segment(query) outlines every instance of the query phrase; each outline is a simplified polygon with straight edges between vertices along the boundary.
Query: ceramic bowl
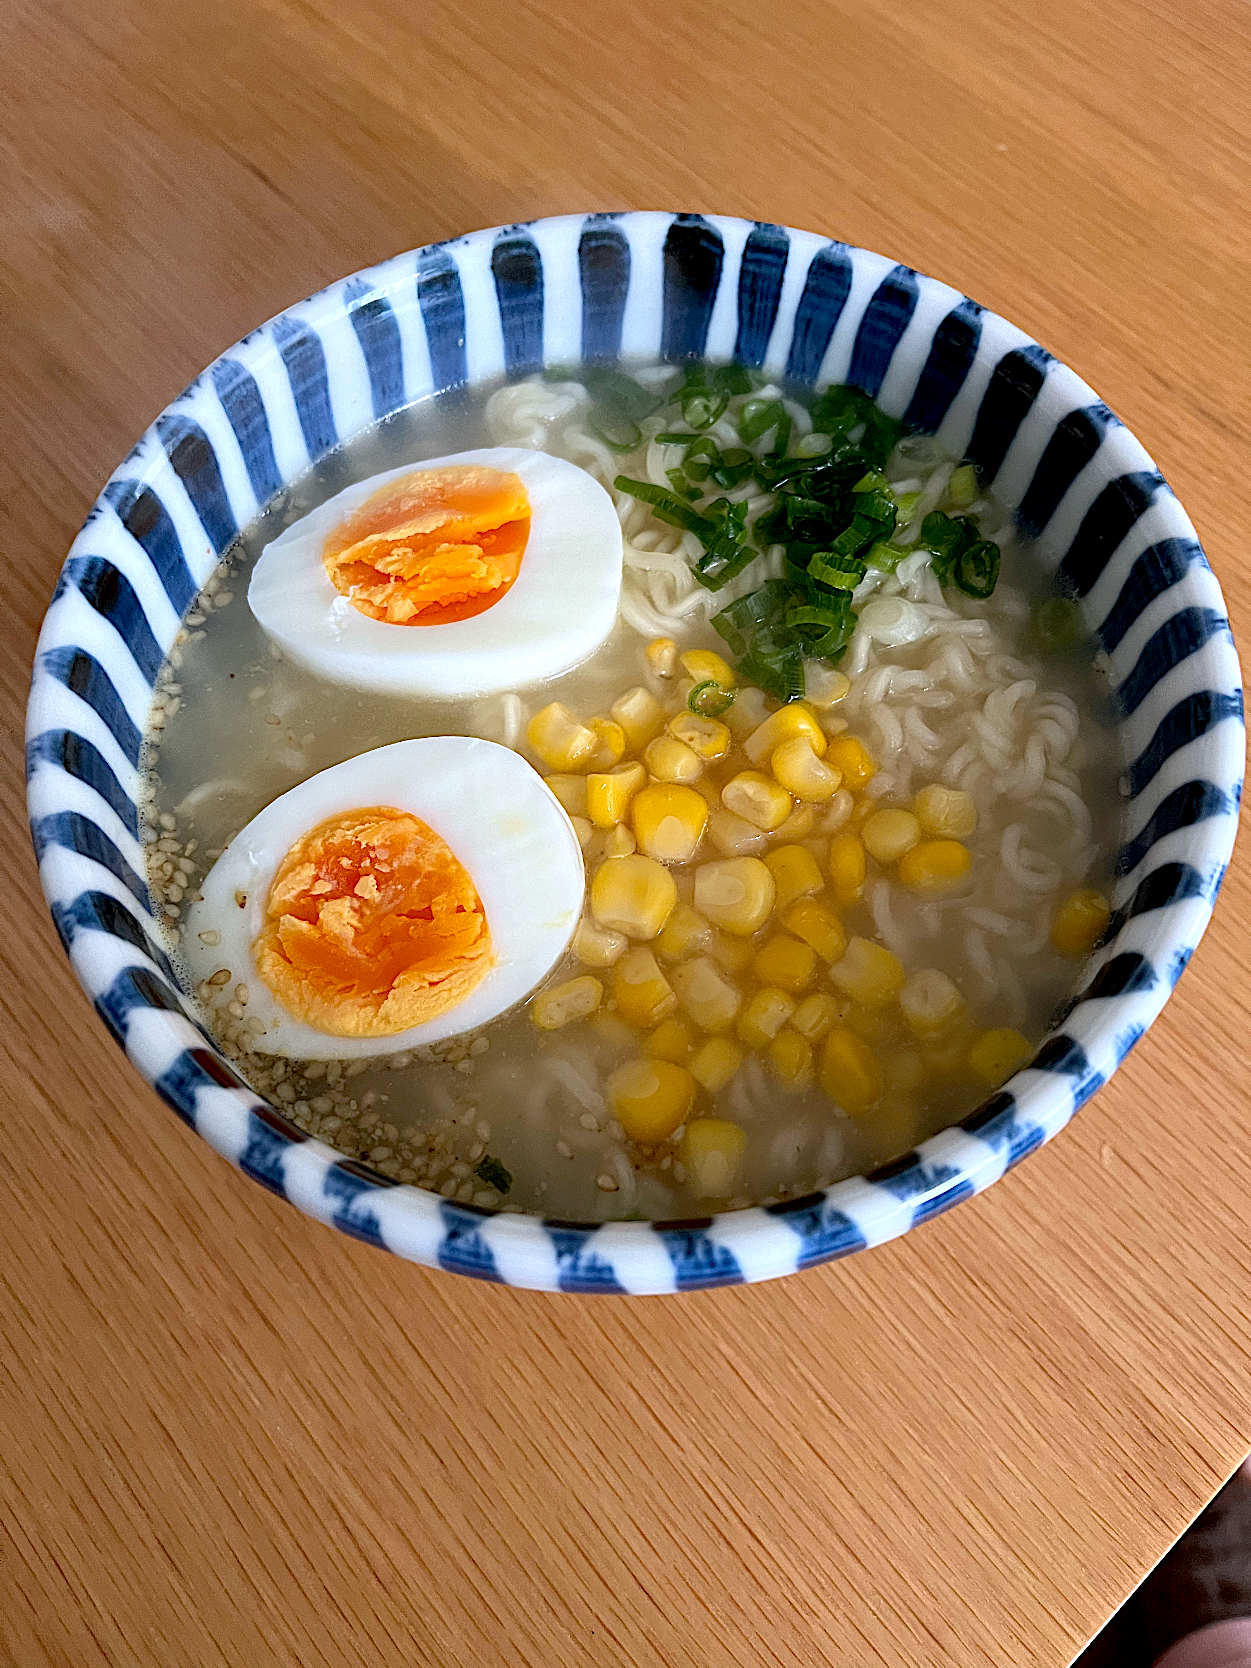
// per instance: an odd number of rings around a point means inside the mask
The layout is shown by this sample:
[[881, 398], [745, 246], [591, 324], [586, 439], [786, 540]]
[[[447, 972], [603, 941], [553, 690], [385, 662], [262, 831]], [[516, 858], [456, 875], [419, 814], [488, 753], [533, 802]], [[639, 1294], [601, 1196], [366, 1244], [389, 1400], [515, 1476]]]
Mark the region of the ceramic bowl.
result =
[[[56, 925], [88, 996], [133, 1063], [178, 1114], [233, 1164], [319, 1220], [417, 1262], [510, 1285], [579, 1292], [660, 1293], [772, 1278], [884, 1242], [981, 1191], [1058, 1132], [1116, 1068], [1161, 1010], [1207, 924], [1234, 840], [1244, 752], [1240, 674], [1222, 597], [1188, 517], [1138, 441], [1082, 380], [1025, 334], [949, 286], [875, 254], [802, 231], [714, 216], [628, 213], [562, 217], [485, 231], [396, 257], [293, 306], [224, 354], [160, 416], [109, 481], [71, 548], [41, 634], [28, 710], [29, 807], [41, 878]], [[245, 1085], [198, 1025], [155, 932], [136, 827], [136, 767], [153, 681], [190, 602], [228, 544], [274, 493], [355, 431], [434, 391], [495, 376], [524, 377], [546, 363], [656, 356], [740, 361], [806, 384], [849, 381], [977, 466], [1052, 568], [1064, 575], [1110, 660], [1120, 711], [1125, 797], [1111, 933], [1086, 970], [1083, 986], [1030, 1065], [961, 1122], [890, 1164], [801, 1199], [692, 1221], [587, 1225], [472, 1209], [389, 1179], [307, 1137]]]

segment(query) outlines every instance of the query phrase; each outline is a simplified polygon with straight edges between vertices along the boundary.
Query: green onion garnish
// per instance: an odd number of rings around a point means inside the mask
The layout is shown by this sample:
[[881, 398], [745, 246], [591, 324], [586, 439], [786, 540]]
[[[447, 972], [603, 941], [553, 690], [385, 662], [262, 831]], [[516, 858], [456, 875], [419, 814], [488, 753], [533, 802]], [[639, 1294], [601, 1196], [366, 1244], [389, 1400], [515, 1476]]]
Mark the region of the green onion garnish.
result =
[[647, 482], [638, 481], [624, 476], [617, 476], [614, 481], [615, 489], [629, 494], [650, 505], [658, 519], [685, 530], [693, 531], [702, 536], [703, 530], [715, 530], [705, 518], [672, 493]]
[[978, 480], [975, 466], [971, 464], [963, 464], [954, 471], [948, 482], [944, 497], [946, 504], [953, 509], [965, 509], [975, 501], [978, 495]]
[[740, 436], [745, 441], [757, 440], [770, 429], [785, 421], [790, 422], [780, 399], [749, 399], [740, 410], [737, 419]]
[[979, 540], [961, 550], [956, 559], [952, 571], [953, 582], [968, 597], [982, 601], [991, 596], [997, 583], [1000, 563], [1000, 549], [993, 541]]
[[713, 718], [718, 718], [728, 711], [734, 700], [734, 693], [724, 688], [714, 680], [710, 679], [699, 683], [692, 689], [688, 697], [688, 709], [692, 714]]
[[1089, 640], [1078, 603], [1069, 597], [1057, 595], [1043, 600], [1034, 609], [1025, 637], [1026, 646], [1034, 652], [1055, 655], [1070, 654]]
[[499, 1159], [487, 1154], [480, 1159], [475, 1167], [475, 1174], [487, 1185], [493, 1187], [501, 1194], [506, 1194], [510, 1191], [513, 1179], [511, 1174]]

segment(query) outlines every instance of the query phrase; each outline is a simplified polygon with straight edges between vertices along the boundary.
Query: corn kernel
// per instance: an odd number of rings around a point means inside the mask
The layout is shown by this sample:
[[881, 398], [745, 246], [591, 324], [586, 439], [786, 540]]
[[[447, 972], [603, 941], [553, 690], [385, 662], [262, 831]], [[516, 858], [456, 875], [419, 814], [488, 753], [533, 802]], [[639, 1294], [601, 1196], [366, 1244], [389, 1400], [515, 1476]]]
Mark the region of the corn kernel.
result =
[[775, 908], [785, 909], [797, 899], [821, 889], [824, 878], [813, 854], [802, 846], [790, 844], [776, 847], [765, 855], [762, 860], [774, 878], [776, 895]]
[[756, 955], [752, 965], [753, 974], [764, 984], [775, 985], [794, 994], [801, 994], [812, 982], [816, 972], [817, 958], [814, 948], [786, 934], [778, 934], [766, 942]]
[[635, 795], [646, 783], [646, 772], [639, 762], [617, 766], [606, 772], [595, 772], [586, 777], [587, 813], [596, 826], [608, 829], [623, 820]]
[[896, 1019], [894, 1013], [885, 1006], [868, 1007], [852, 1001], [848, 1003], [843, 1023], [866, 1043], [878, 1048], [898, 1042]]
[[784, 1084], [794, 1091], [802, 1091], [811, 1086], [814, 1078], [813, 1054], [810, 1042], [788, 1026], [777, 1034], [767, 1050], [771, 1063]]
[[737, 686], [737, 676], [725, 660], [715, 651], [696, 649], [681, 654], [678, 658], [683, 669], [696, 684], [709, 681], [717, 683], [722, 689], [731, 690]]
[[872, 756], [858, 738], [845, 734], [838, 734], [829, 741], [825, 756], [830, 766], [841, 771], [844, 785], [853, 792], [859, 792], [877, 772], [877, 766]]
[[689, 1025], [674, 1016], [662, 1021], [644, 1042], [644, 1053], [650, 1057], [663, 1059], [679, 1064], [686, 1063], [694, 1048], [694, 1034]]
[[541, 992], [532, 1003], [531, 1014], [535, 1024], [544, 1030], [556, 1030], [573, 1021], [588, 1017], [599, 1008], [603, 995], [603, 986], [597, 978], [585, 974]]
[[921, 1053], [930, 1078], [943, 1082], [949, 1082], [966, 1078], [970, 1070], [968, 1059], [969, 1050], [978, 1035], [976, 1027], [966, 1013], [958, 1018], [938, 1039], [925, 1044]]
[[667, 863], [686, 863], [693, 857], [708, 818], [708, 807], [703, 797], [691, 788], [672, 784], [657, 784], [645, 788], [636, 794], [631, 805], [631, 821], [638, 846], [648, 856]]
[[711, 811], [708, 826], [708, 833], [711, 843], [726, 857], [753, 855], [766, 851], [768, 844], [768, 835], [762, 830], [718, 804]]
[[805, 702], [823, 713], [844, 699], [850, 689], [850, 680], [846, 674], [824, 662], [811, 660], [805, 664]]
[[827, 742], [819, 723], [808, 708], [801, 703], [795, 702], [780, 709], [764, 720], [744, 741], [744, 750], [753, 765], [764, 766], [783, 743], [801, 737], [807, 739], [815, 756], [819, 759], [826, 755]]
[[726, 1120], [711, 1118], [698, 1118], [688, 1124], [681, 1148], [682, 1159], [691, 1187], [702, 1198], [729, 1198], [748, 1140], [745, 1132], [740, 1126]]
[[695, 1080], [683, 1066], [661, 1059], [641, 1059], [628, 1062], [613, 1072], [607, 1081], [606, 1091], [628, 1140], [655, 1146], [669, 1138], [685, 1121], [695, 1094]]
[[597, 737], [597, 748], [591, 760], [591, 769], [602, 772], [610, 769], [620, 761], [626, 750], [626, 735], [622, 726], [614, 720], [598, 716], [590, 719], [587, 726]]
[[1092, 889], [1079, 889], [1071, 894], [1057, 910], [1050, 932], [1051, 943], [1058, 953], [1067, 956], [1086, 956], [1092, 952], [1105, 932], [1111, 916], [1110, 905], [1103, 895]]
[[736, 1028], [738, 1038], [750, 1047], [765, 1048], [792, 1016], [796, 1008], [793, 998], [784, 991], [775, 987], [763, 987], [756, 991], [739, 1013]]
[[825, 962], [834, 963], [842, 957], [846, 948], [846, 940], [842, 924], [834, 914], [814, 899], [805, 898], [796, 902], [783, 917], [782, 924], [799, 939], [811, 946]]
[[762, 861], [753, 857], [741, 857], [704, 863], [695, 872], [694, 907], [711, 922], [735, 935], [747, 937], [756, 932], [768, 918], [774, 906], [776, 890], [772, 874]]
[[677, 900], [677, 890], [673, 878], [662, 865], [643, 855], [607, 858], [596, 871], [591, 884], [591, 906], [596, 923], [602, 927], [612, 928], [636, 939], [653, 939], [664, 925]]
[[734, 704], [725, 715], [725, 720], [736, 741], [741, 741], [761, 725], [769, 715], [769, 698], [762, 689], [757, 689], [753, 683], [735, 691]]
[[636, 843], [633, 833], [624, 823], [619, 823], [603, 836], [603, 853], [604, 857], [632, 855], [636, 850]]
[[600, 741], [593, 730], [579, 722], [563, 703], [552, 702], [536, 713], [527, 726], [527, 738], [532, 748], [549, 770], [561, 772], [587, 768]]
[[649, 669], [656, 675], [666, 679], [673, 676], [677, 665], [677, 644], [672, 638], [659, 637], [650, 641], [645, 650], [645, 656]]
[[597, 925], [583, 918], [576, 929], [572, 944], [573, 951], [578, 960], [585, 965], [603, 968], [611, 967], [626, 951], [629, 942], [622, 932]]
[[967, 1057], [970, 1068], [992, 1088], [998, 1088], [1016, 1072], [1028, 1063], [1036, 1051], [1034, 1046], [1018, 1031], [1008, 1028], [998, 1028], [985, 1031], [970, 1048]]
[[572, 816], [571, 821], [581, 849], [585, 854], [596, 831], [593, 824], [585, 816]]
[[894, 864], [919, 841], [921, 832], [918, 818], [908, 811], [888, 808], [876, 812], [867, 818], [861, 829], [861, 838], [867, 851], [880, 865], [887, 866]]
[[671, 718], [667, 727], [670, 736], [690, 748], [701, 760], [712, 762], [724, 757], [730, 750], [733, 738], [727, 725], [716, 719], [683, 711]]
[[830, 978], [835, 985], [853, 1000], [868, 1008], [883, 1006], [897, 996], [906, 979], [905, 970], [897, 958], [886, 948], [854, 935], [849, 941], [843, 957], [830, 968]]
[[756, 952], [755, 947], [750, 939], [718, 931], [714, 933], [708, 953], [720, 968], [735, 977], [745, 972], [753, 960]]
[[661, 954], [671, 958], [685, 957], [703, 952], [709, 948], [714, 935], [712, 926], [688, 904], [679, 902], [670, 915], [656, 942], [656, 948]]
[[781, 842], [792, 843], [807, 840], [816, 828], [817, 814], [815, 805], [802, 802], [796, 802], [787, 818], [772, 835], [774, 839]]
[[968, 872], [971, 865], [971, 856], [966, 846], [955, 840], [937, 839], [921, 842], [906, 852], [899, 862], [898, 873], [899, 880], [913, 890], [924, 895], [936, 895], [946, 891], [960, 882]]
[[725, 808], [761, 830], [771, 832], [781, 826], [790, 813], [792, 806], [790, 795], [773, 779], [759, 771], [743, 771], [734, 776], [722, 789], [721, 799]]
[[838, 903], [856, 902], [863, 894], [867, 873], [866, 853], [864, 845], [858, 833], [848, 831], [835, 836], [830, 843], [829, 860], [832, 893]]
[[672, 986], [684, 1012], [705, 1031], [716, 1032], [726, 1030], [733, 1022], [741, 1007], [742, 997], [738, 989], [708, 957], [701, 956], [680, 964], [671, 971]]
[[839, 1017], [839, 1005], [826, 993], [814, 993], [801, 1002], [791, 1020], [791, 1027], [810, 1043], [815, 1043], [824, 1036]]
[[642, 686], [637, 686], [621, 696], [610, 708], [611, 717], [624, 729], [628, 748], [639, 753], [664, 725], [664, 711], [658, 700]]
[[827, 1033], [822, 1049], [820, 1079], [823, 1090], [851, 1116], [861, 1117], [871, 1109], [881, 1096], [882, 1084], [880, 1068], [876, 1057], [867, 1044], [844, 1026], [836, 1025]]
[[613, 970], [613, 994], [618, 1014], [628, 1022], [640, 1026], [652, 1026], [676, 1008], [676, 997], [649, 947], [639, 945], [629, 950], [616, 964]]
[[546, 783], [567, 813], [572, 817], [585, 816], [587, 809], [587, 786], [586, 777], [582, 775], [552, 774], [544, 778]]
[[636, 1033], [615, 1012], [600, 1010], [589, 1022], [591, 1028], [598, 1037], [619, 1052], [627, 1048], [633, 1048], [637, 1042]]
[[972, 796], [961, 790], [951, 789], [939, 784], [931, 784], [920, 789], [914, 798], [913, 809], [924, 832], [931, 836], [965, 839], [975, 832], [977, 825], [977, 810]]
[[831, 799], [841, 786], [842, 774], [816, 755], [807, 736], [797, 736], [780, 744], [771, 755], [771, 769], [778, 782], [799, 800], [812, 804], [823, 803]]
[[912, 1050], [896, 1048], [886, 1052], [883, 1061], [883, 1080], [887, 1088], [910, 1091], [919, 1089], [926, 1077], [925, 1067], [920, 1054]]
[[726, 1035], [715, 1035], [708, 1038], [689, 1063], [689, 1070], [698, 1083], [714, 1096], [728, 1084], [741, 1064], [745, 1054], [739, 1044]]
[[644, 763], [652, 778], [663, 783], [689, 784], [695, 782], [702, 774], [704, 767], [703, 761], [687, 744], [670, 735], [663, 734], [651, 740], [644, 752]]
[[900, 1007], [911, 1029], [918, 1038], [929, 1040], [938, 1036], [965, 1012], [965, 1003], [954, 983], [945, 973], [933, 968], [918, 971], [909, 977], [899, 993]]

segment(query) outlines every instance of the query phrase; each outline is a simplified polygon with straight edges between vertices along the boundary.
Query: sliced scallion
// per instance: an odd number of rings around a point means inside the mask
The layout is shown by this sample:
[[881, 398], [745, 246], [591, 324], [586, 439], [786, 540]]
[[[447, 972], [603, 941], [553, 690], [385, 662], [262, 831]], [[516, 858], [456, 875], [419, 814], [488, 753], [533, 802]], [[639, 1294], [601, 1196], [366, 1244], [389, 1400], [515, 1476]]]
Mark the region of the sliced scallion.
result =
[[710, 679], [697, 683], [688, 696], [688, 709], [692, 714], [713, 718], [718, 718], [728, 711], [734, 700], [734, 692], [726, 689], [714, 680]]

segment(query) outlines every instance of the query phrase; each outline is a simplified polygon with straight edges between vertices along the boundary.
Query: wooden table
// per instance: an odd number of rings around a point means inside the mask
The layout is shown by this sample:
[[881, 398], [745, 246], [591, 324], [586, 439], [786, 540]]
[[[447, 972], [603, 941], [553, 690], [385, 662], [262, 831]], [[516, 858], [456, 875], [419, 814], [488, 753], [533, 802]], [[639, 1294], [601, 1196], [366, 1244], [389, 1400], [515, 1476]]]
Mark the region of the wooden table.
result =
[[[885, 1249], [786, 1282], [671, 1300], [554, 1300], [428, 1273], [316, 1227], [232, 1171], [163, 1108], [113, 1049], [70, 975], [36, 890], [12, 747], [4, 795], [3, 1182], [0, 1275], [0, 1660], [17, 1668], [338, 1668], [342, 1665], [580, 1665], [1065, 1664], [1249, 1449], [1247, 868], [1235, 868], [1208, 937], [1160, 1023], [1070, 1131], [983, 1197]], [[1245, 641], [1251, 640], [1246, 544], [1251, 371], [1251, 14], [1235, 0], [1113, 0], [743, 3], [376, 0], [11, 0], [0, 14], [4, 314], [0, 374], [4, 721], [16, 740], [36, 629], [64, 552], [99, 485], [145, 424], [208, 360], [262, 319], [344, 272], [455, 231], [575, 208], [661, 206], [778, 219], [868, 245], [943, 277], [1020, 324], [1081, 371], [1145, 441], [1194, 515]]]

